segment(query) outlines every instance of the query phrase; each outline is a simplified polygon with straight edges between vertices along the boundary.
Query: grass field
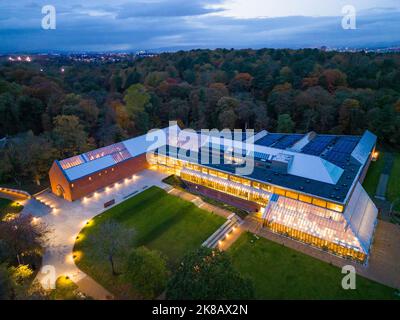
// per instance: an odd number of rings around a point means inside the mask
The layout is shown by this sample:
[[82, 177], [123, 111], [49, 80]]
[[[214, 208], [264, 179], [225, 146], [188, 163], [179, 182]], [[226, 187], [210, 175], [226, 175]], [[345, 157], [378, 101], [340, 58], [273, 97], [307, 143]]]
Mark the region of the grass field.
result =
[[[108, 219], [114, 219], [131, 229], [135, 230], [136, 235], [132, 247], [144, 245], [151, 249], [155, 249], [161, 251], [167, 259], [168, 264], [172, 272], [185, 253], [196, 248], [224, 223], [225, 219], [198, 208], [192, 203], [170, 195], [163, 190], [156, 187], [152, 187], [138, 195], [114, 207], [95, 218], [93, 225], [82, 230], [83, 240], [75, 244], [75, 249], [84, 252], [77, 264], [82, 270], [90, 275], [111, 292], [120, 296], [124, 296], [123, 291], [129, 292], [127, 298], [136, 298], [135, 293], [130, 289], [126, 290], [127, 285], [123, 283], [121, 279], [111, 274], [108, 260], [99, 260], [96, 254], [96, 248], [89, 247], [87, 239], [96, 235], [97, 228], [102, 222]], [[124, 265], [124, 260], [127, 255], [126, 251], [117, 260], [117, 269]]]
[[376, 190], [379, 180], [384, 164], [384, 154], [385, 153], [381, 152], [376, 162], [371, 162], [370, 166], [363, 184], [364, 189], [366, 190], [370, 197], [374, 197], [375, 196]]
[[396, 153], [395, 155], [394, 153], [395, 158], [393, 166], [391, 172], [388, 185], [387, 194], [387, 199], [392, 202], [398, 199], [395, 205], [395, 210], [399, 212], [400, 212], [400, 153]]
[[283, 246], [262, 238], [257, 240], [252, 233], [244, 233], [233, 245], [229, 250], [235, 266], [242, 274], [252, 279], [254, 283], [257, 299], [396, 299], [395, 290], [367, 279], [358, 276], [356, 282], [357, 290], [342, 290], [341, 281], [344, 276], [339, 268], [333, 266]]

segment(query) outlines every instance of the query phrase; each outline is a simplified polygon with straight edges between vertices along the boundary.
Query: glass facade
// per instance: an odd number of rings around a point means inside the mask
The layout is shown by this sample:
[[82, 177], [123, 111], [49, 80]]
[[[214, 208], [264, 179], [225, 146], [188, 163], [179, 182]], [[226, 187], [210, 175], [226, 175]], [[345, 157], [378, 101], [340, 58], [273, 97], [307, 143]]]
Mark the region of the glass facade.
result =
[[[265, 225], [274, 232], [279, 233], [329, 252], [345, 257], [361, 261], [365, 260], [366, 254], [362, 249], [360, 244], [347, 224], [342, 213], [344, 209], [343, 205], [331, 202], [304, 194], [238, 176], [196, 164], [162, 155], [154, 155], [150, 160], [153, 167], [158, 170], [180, 176], [183, 180], [225, 193], [249, 201], [255, 202], [262, 208], [267, 208]], [[279, 195], [279, 201], [269, 203], [272, 194]]]

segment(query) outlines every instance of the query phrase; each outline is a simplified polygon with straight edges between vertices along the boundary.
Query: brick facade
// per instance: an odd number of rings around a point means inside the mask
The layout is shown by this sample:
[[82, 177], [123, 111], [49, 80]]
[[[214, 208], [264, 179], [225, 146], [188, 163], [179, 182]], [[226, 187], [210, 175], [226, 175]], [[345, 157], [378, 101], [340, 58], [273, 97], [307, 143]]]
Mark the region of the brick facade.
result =
[[55, 194], [60, 195], [60, 191], [61, 187], [63, 191], [62, 196], [69, 201], [73, 201], [84, 197], [98, 190], [132, 175], [149, 167], [148, 164], [145, 153], [134, 158], [129, 159], [112, 166], [83, 177], [73, 181], [68, 181], [57, 162], [54, 162], [50, 170], [49, 174], [52, 192]]

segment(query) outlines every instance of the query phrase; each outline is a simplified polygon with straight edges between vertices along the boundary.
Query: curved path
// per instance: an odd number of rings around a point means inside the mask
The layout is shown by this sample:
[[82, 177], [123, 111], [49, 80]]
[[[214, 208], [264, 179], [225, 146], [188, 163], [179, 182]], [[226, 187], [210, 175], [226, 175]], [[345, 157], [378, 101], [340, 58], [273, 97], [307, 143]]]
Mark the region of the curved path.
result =
[[47, 225], [51, 231], [45, 249], [42, 272], [39, 272], [37, 278], [45, 288], [53, 287], [56, 279], [60, 276], [67, 276], [77, 284], [82, 292], [96, 299], [111, 299], [112, 295], [82, 271], [77, 268], [73, 260], [72, 252], [75, 240], [80, 231], [85, 225], [87, 221], [104, 211], [104, 203], [110, 200], [115, 199], [116, 204], [120, 203], [133, 194], [136, 194], [154, 185], [165, 187], [165, 184], [161, 181], [166, 175], [153, 171], [145, 170], [130, 178], [115, 184], [105, 190], [100, 190], [90, 197], [72, 202], [69, 202], [54, 195], [48, 190], [35, 196], [35, 199], [26, 200], [23, 213], [31, 214]]

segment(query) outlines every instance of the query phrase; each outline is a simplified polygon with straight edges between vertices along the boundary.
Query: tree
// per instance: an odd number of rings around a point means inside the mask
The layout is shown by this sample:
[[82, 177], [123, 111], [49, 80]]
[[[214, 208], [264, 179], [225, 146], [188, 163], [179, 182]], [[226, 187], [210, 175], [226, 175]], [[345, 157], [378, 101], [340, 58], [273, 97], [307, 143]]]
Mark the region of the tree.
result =
[[223, 128], [228, 128], [232, 129], [235, 127], [235, 123], [237, 119], [236, 111], [240, 106], [240, 101], [234, 98], [228, 97], [223, 97], [217, 101], [217, 106], [218, 118], [220, 126], [218, 127]]
[[0, 300], [7, 300], [12, 299], [13, 295], [13, 284], [8, 271], [7, 266], [6, 264], [0, 264]]
[[38, 281], [33, 279], [34, 275], [35, 275], [32, 269], [27, 265], [20, 265], [8, 267], [6, 264], [0, 264], [0, 300], [39, 300], [48, 299], [48, 292], [44, 290]]
[[160, 252], [143, 247], [139, 247], [139, 248], [132, 250], [127, 261], [126, 272], [124, 276], [127, 281], [132, 284], [136, 291], [140, 293], [143, 298], [148, 299], [152, 299], [158, 296], [165, 288], [168, 277], [168, 272], [165, 259], [162, 256]]
[[144, 86], [140, 84], [134, 84], [129, 87], [125, 92], [124, 103], [125, 101], [127, 112], [134, 121], [138, 115], [145, 110], [145, 106], [150, 102], [150, 96], [147, 92]]
[[171, 279], [168, 282], [166, 294], [167, 299], [178, 300], [184, 299], [197, 300], [234, 299], [254, 299], [254, 290], [253, 285], [250, 280], [242, 277], [233, 267], [232, 261], [226, 252], [201, 247], [201, 248], [186, 255]]
[[0, 137], [14, 134], [18, 132], [19, 122], [19, 113], [18, 106], [15, 101], [15, 98], [9, 93], [7, 92], [0, 95]]
[[62, 115], [54, 118], [54, 128], [52, 132], [53, 142], [60, 152], [60, 157], [65, 158], [70, 157], [87, 151], [89, 150], [88, 139], [88, 134], [84, 131], [83, 127], [80, 123], [78, 117], [71, 115]]
[[292, 133], [294, 128], [295, 123], [292, 120], [290, 115], [288, 114], [281, 114], [283, 115], [279, 115], [278, 119], [277, 132], [284, 133]]
[[53, 147], [52, 142], [46, 135], [36, 136], [30, 131], [26, 133], [18, 135], [10, 139], [6, 147], [2, 150], [0, 150], [0, 178], [3, 177], [4, 181], [10, 180], [12, 177], [16, 183], [20, 185], [24, 181], [34, 181], [40, 186], [40, 180], [47, 177], [49, 168], [55, 157], [55, 150]]
[[87, 298], [78, 290], [78, 286], [68, 277], [64, 276], [61, 276], [56, 279], [55, 288], [55, 289], [50, 292], [50, 298], [56, 300], [82, 300]]
[[43, 243], [47, 240], [48, 230], [47, 226], [43, 223], [39, 222], [32, 224], [32, 215], [19, 214], [13, 219], [4, 221], [0, 221], [0, 240], [3, 240], [9, 251], [12, 256], [13, 262], [17, 262], [19, 264], [23, 264], [35, 261], [35, 257], [43, 255]]
[[132, 245], [134, 234], [133, 230], [127, 228], [123, 225], [115, 220], [111, 219], [103, 222], [98, 226], [94, 226], [94, 228], [98, 228], [97, 232], [92, 234], [88, 239], [90, 244], [93, 248], [97, 248], [96, 252], [99, 256], [99, 258], [108, 261], [110, 264], [110, 268], [113, 275], [118, 275], [118, 272], [116, 270], [116, 257], [121, 254], [125, 254]]
[[41, 100], [23, 95], [18, 99], [17, 103], [18, 105], [19, 119], [21, 130], [27, 131], [32, 130], [36, 134], [42, 133], [42, 123], [41, 119], [42, 115], [45, 111], [45, 106]]
[[342, 133], [349, 134], [356, 133], [351, 128], [360, 127], [363, 122], [363, 116], [364, 114], [360, 107], [359, 101], [355, 99], [346, 99], [342, 104], [339, 110], [339, 124], [342, 129]]

